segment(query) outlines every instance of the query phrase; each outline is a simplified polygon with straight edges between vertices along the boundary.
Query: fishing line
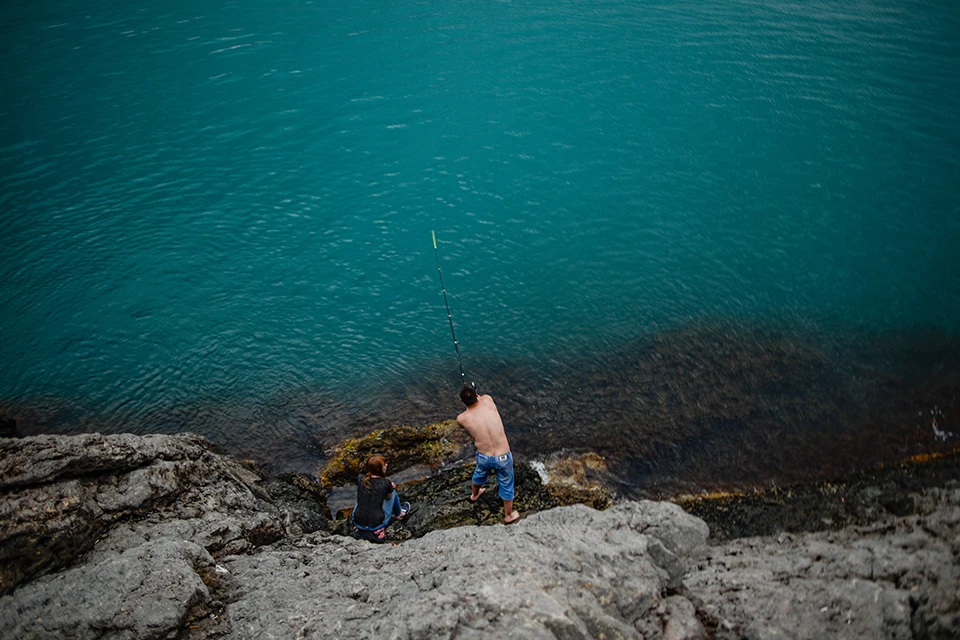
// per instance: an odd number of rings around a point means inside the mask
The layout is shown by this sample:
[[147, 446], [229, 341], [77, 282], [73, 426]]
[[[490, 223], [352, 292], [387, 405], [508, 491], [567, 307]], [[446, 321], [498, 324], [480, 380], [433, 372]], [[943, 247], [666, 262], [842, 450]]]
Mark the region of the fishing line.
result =
[[443, 281], [435, 232], [431, 231], [440, 281], [445, 304], [453, 340], [457, 356], [462, 380], [466, 385], [465, 375], [463, 369], [461, 356], [459, 350], [459, 343], [456, 337], [454, 326], [445, 288]]

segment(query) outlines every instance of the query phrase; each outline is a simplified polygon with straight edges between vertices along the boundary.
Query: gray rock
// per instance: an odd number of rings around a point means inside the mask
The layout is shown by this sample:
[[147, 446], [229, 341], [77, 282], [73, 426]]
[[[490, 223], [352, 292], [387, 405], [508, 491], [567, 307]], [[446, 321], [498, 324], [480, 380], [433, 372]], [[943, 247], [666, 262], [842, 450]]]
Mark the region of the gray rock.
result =
[[644, 630], [671, 578], [670, 570], [657, 564], [648, 551], [654, 544], [684, 558], [703, 553], [707, 533], [702, 522], [667, 503], [624, 503], [604, 512], [579, 505], [538, 513], [510, 526], [466, 527], [437, 531], [396, 546], [379, 546], [337, 536], [303, 538], [295, 543], [284, 542], [253, 555], [232, 557], [224, 563], [231, 573], [230, 623], [239, 637], [308, 637], [312, 634], [346, 638], [442, 638], [446, 637], [613, 638], [662, 637], [662, 626], [657, 622], [651, 635]]
[[158, 459], [176, 461], [199, 458], [213, 447], [204, 438], [190, 434], [175, 436], [151, 435], [147, 436], [85, 434], [71, 437], [46, 435], [28, 437], [17, 441], [0, 441], [0, 490], [48, 483], [61, 479], [79, 478], [89, 474], [103, 475], [111, 472], [131, 470], [149, 464]]
[[835, 532], [761, 538], [745, 538], [711, 548], [705, 560], [683, 580], [687, 591], [702, 604], [704, 612], [718, 622], [717, 638], [896, 638], [928, 637], [949, 638], [960, 636], [960, 565], [960, 489], [941, 493], [942, 507], [928, 517], [915, 516], [864, 527], [853, 527]]
[[147, 543], [88, 564], [36, 580], [17, 590], [15, 596], [0, 598], [0, 627], [12, 638], [94, 638], [137, 639], [166, 638], [180, 627], [192, 607], [209, 599], [209, 591], [200, 574], [215, 572], [213, 558], [197, 545], [184, 541], [161, 540]]
[[665, 599], [663, 613], [665, 620], [663, 630], [663, 640], [701, 640], [706, 637], [706, 631], [697, 617], [695, 605], [683, 596], [671, 596]]
[[[263, 478], [231, 459], [217, 454], [203, 438], [188, 436], [43, 436], [0, 442], [0, 630], [16, 638], [330, 638], [631, 638], [685, 640], [708, 638], [960, 638], [960, 489], [956, 485], [923, 493], [924, 513], [841, 531], [746, 538], [708, 547], [708, 526], [671, 503], [623, 502], [603, 512], [581, 505], [541, 511], [507, 527], [501, 524], [433, 530], [402, 543], [377, 545], [329, 533], [325, 501], [311, 478]], [[463, 481], [454, 469], [425, 500], [424, 512], [451, 513], [463, 509]], [[491, 512], [482, 522], [496, 521], [496, 501], [467, 507]]]
[[270, 499], [259, 476], [232, 459], [215, 453], [210, 443], [197, 435], [162, 436], [102, 435], [91, 434], [78, 436], [36, 436], [13, 440], [0, 440], [0, 543], [0, 593], [8, 593], [22, 582], [70, 565], [103, 538], [114, 538], [103, 545], [121, 550], [163, 537], [191, 540], [213, 554], [236, 553], [276, 541], [291, 532], [313, 531], [325, 522], [326, 508], [322, 501], [313, 501], [314, 511], [309, 511], [309, 495], [292, 507]]

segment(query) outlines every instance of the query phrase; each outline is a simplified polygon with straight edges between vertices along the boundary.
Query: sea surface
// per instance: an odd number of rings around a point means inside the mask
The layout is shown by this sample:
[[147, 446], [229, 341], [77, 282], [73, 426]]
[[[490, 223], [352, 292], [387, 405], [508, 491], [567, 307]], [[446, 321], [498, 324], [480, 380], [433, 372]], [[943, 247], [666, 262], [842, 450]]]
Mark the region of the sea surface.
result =
[[17, 418], [21, 432], [196, 432], [276, 470], [313, 470], [342, 438], [397, 424], [418, 424], [455, 416], [461, 373], [441, 288], [439, 262], [466, 377], [497, 399], [518, 457], [597, 451], [607, 456], [612, 481], [629, 496], [671, 487], [759, 484], [841, 471], [960, 444], [960, 5], [950, 0], [729, 1], [519, 0], [514, 2], [209, 0], [34, 0], [0, 7], [0, 412]]

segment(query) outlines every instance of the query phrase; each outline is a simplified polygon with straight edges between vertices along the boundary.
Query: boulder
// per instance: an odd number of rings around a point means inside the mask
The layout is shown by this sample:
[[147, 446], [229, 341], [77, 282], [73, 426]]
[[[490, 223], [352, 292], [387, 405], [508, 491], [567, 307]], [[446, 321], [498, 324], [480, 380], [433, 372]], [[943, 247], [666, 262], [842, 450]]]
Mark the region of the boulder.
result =
[[167, 638], [184, 624], [192, 608], [210, 600], [210, 591], [204, 580], [204, 575], [216, 575], [216, 566], [212, 557], [198, 545], [183, 540], [162, 539], [133, 547], [124, 551], [104, 554], [95, 561], [33, 581], [17, 590], [14, 596], [0, 597], [0, 624], [10, 638], [121, 638], [140, 639]]
[[25, 581], [68, 566], [99, 542], [123, 550], [158, 537], [190, 540], [212, 554], [233, 553], [278, 540], [289, 533], [311, 532], [327, 526], [325, 502], [301, 493], [295, 505], [276, 499], [278, 489], [260, 486], [264, 479], [231, 458], [217, 454], [208, 440], [192, 434], [138, 436], [89, 434], [77, 436], [34, 436], [0, 441], [0, 593], [7, 593]]
[[717, 638], [960, 638], [960, 517], [960, 487], [944, 490], [934, 490], [928, 497], [940, 505], [931, 514], [883, 521], [872, 525], [803, 535], [783, 533], [776, 536], [738, 539], [710, 548], [705, 558], [682, 581], [690, 597], [715, 624]]

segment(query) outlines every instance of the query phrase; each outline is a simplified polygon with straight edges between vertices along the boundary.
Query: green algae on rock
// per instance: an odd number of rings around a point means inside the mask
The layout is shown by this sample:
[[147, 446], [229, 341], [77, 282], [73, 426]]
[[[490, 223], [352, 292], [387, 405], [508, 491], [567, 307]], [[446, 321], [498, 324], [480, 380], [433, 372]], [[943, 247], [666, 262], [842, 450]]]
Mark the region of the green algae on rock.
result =
[[335, 454], [322, 469], [320, 475], [321, 485], [327, 489], [342, 484], [352, 484], [367, 458], [374, 455], [383, 455], [387, 460], [393, 473], [418, 465], [424, 465], [434, 469], [461, 458], [471, 443], [468, 434], [458, 426], [454, 419], [424, 426], [404, 426], [379, 429], [367, 435], [347, 440], [339, 446]]
[[540, 473], [545, 489], [560, 505], [585, 504], [596, 509], [605, 509], [612, 505], [612, 499], [606, 487], [594, 478], [607, 474], [606, 462], [599, 454], [589, 452], [578, 456], [569, 455], [555, 455], [543, 462], [535, 462], [531, 464]]

